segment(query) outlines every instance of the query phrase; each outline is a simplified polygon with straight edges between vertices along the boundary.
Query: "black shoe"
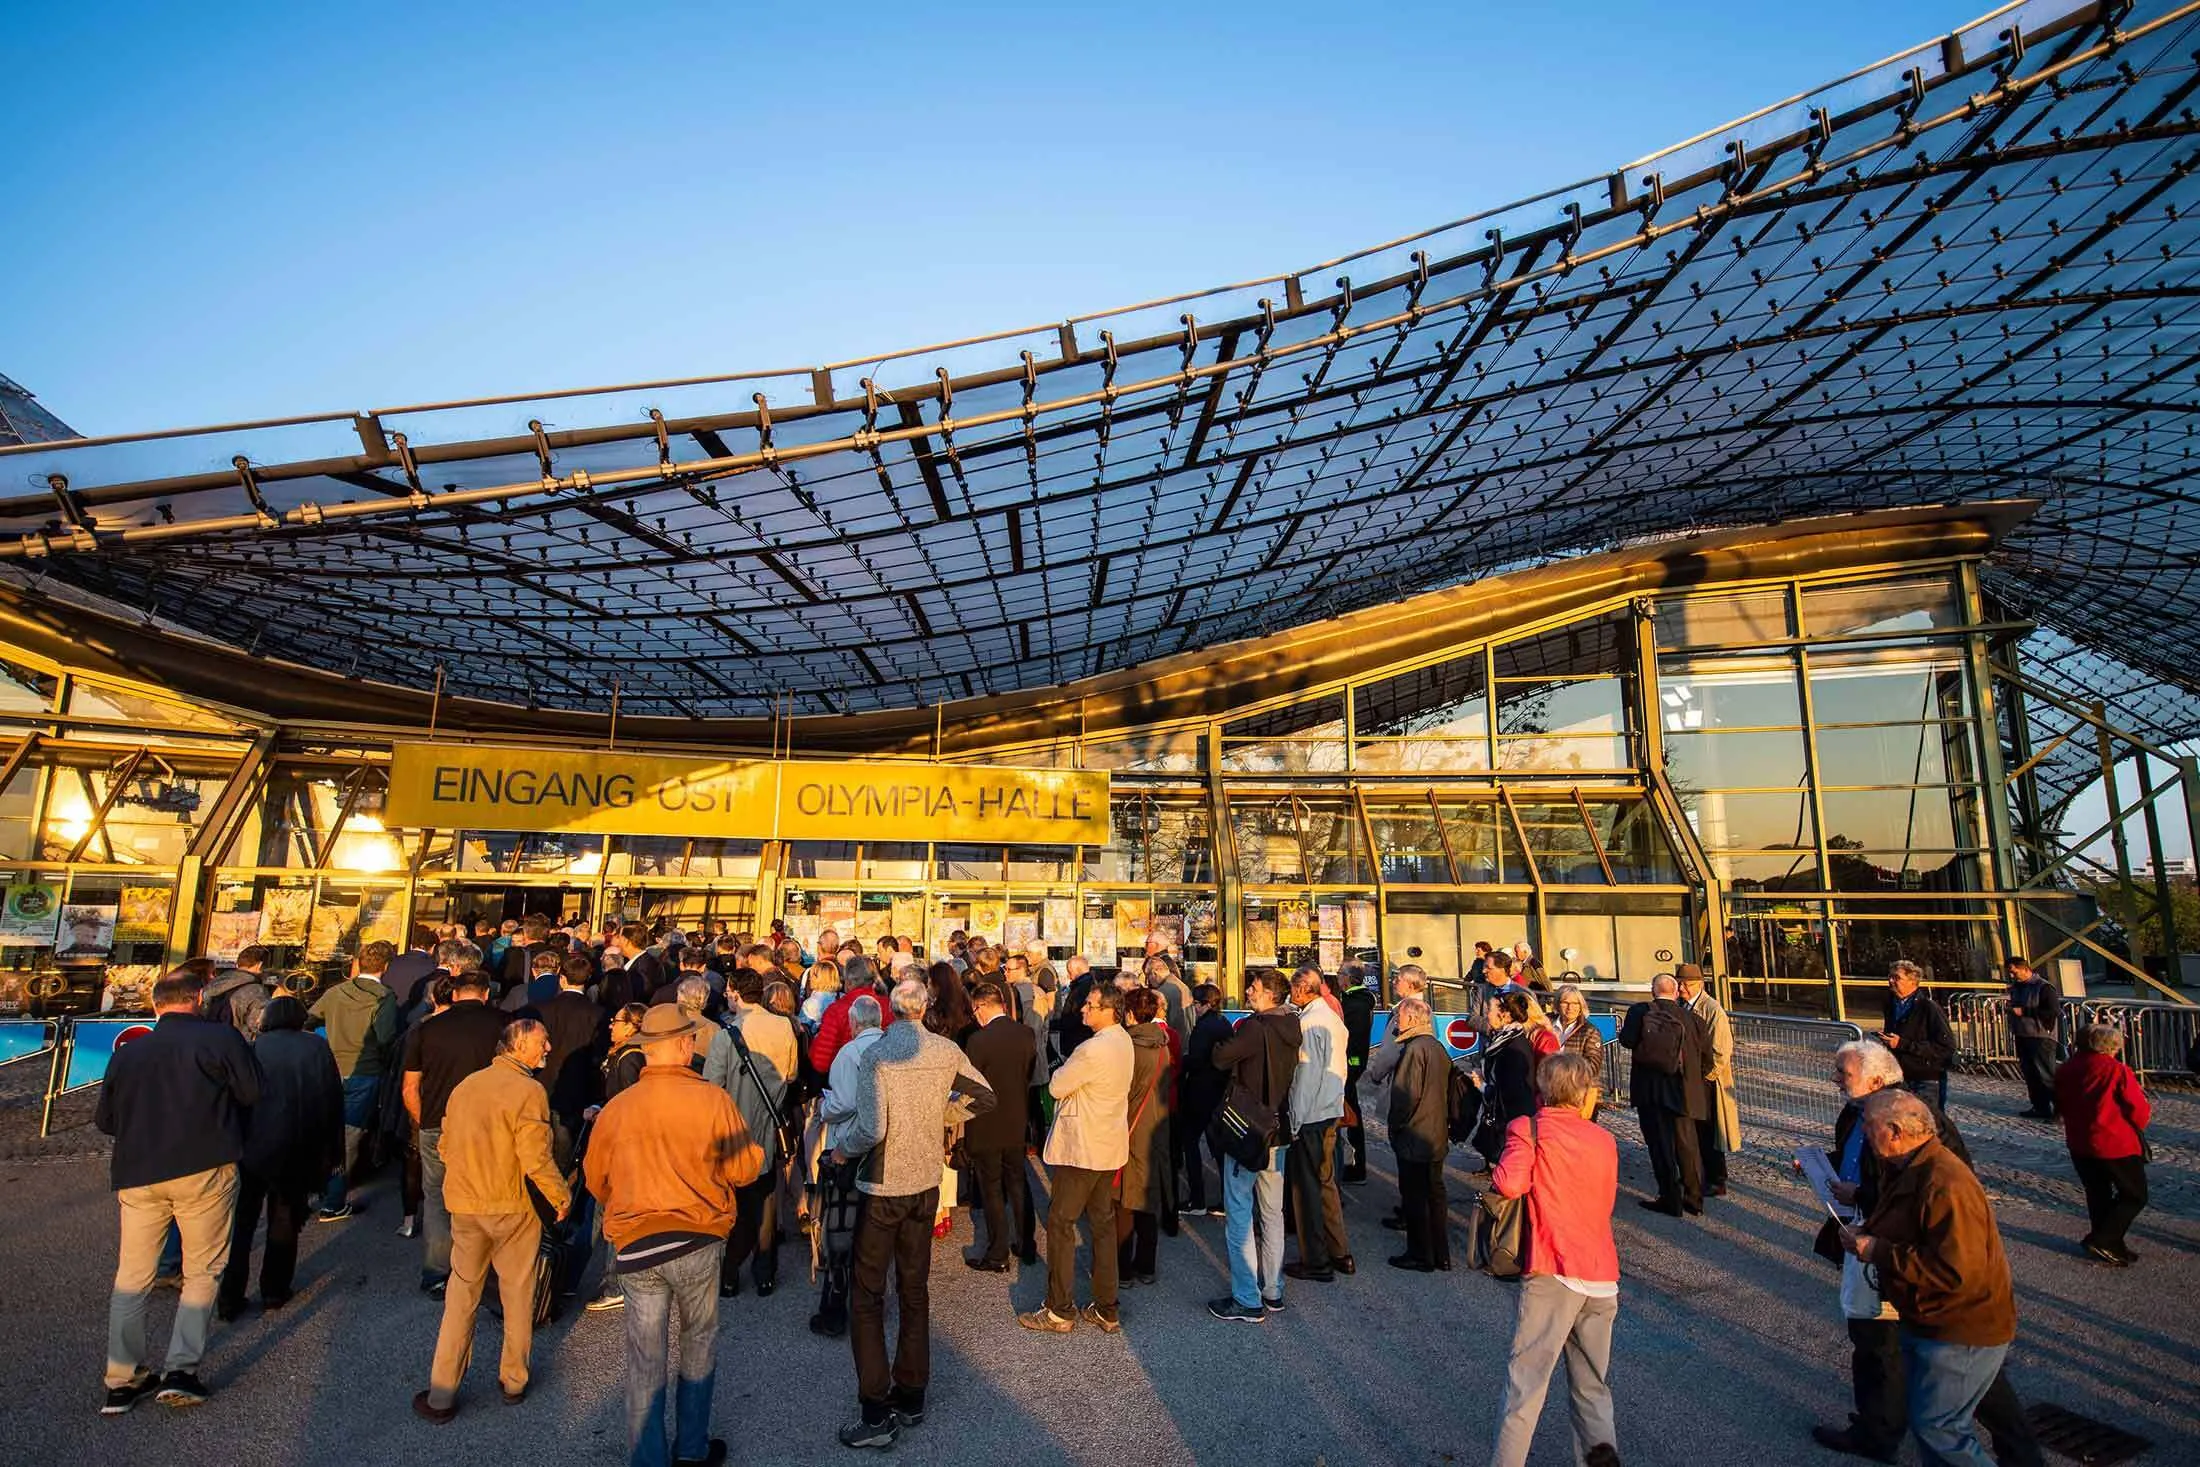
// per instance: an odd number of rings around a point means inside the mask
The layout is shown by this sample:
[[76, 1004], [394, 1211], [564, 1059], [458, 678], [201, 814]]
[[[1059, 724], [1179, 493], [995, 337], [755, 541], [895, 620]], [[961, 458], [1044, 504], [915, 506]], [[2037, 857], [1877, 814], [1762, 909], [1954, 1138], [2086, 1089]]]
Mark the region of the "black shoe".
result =
[[1263, 1307], [1269, 1314], [1279, 1314], [1287, 1311], [1287, 1304], [1285, 1298], [1280, 1296], [1271, 1297], [1263, 1296]]
[[156, 1376], [147, 1374], [126, 1385], [107, 1389], [100, 1413], [104, 1416], [117, 1416], [129, 1413], [139, 1401], [151, 1395], [158, 1389], [160, 1382]]
[[523, 1387], [516, 1392], [508, 1390], [501, 1390], [502, 1402], [508, 1406], [517, 1406], [524, 1403], [527, 1395], [527, 1388]]
[[1238, 1322], [1264, 1322], [1268, 1310], [1259, 1306], [1247, 1308], [1238, 1304], [1232, 1295], [1208, 1301], [1207, 1308], [1211, 1316], [1219, 1320]]
[[161, 1404], [173, 1407], [187, 1407], [205, 1404], [211, 1392], [192, 1371], [169, 1371], [162, 1377], [155, 1398]]
[[242, 1299], [231, 1300], [224, 1299], [216, 1301], [215, 1318], [222, 1323], [232, 1323], [243, 1317], [248, 1312], [248, 1302]]
[[838, 1339], [845, 1337], [847, 1326], [846, 1318], [834, 1319], [820, 1312], [812, 1315], [808, 1322], [808, 1327], [812, 1333], [821, 1337]]
[[1404, 1231], [1406, 1226], [1404, 1218], [1393, 1215], [1386, 1216], [1380, 1220], [1380, 1225], [1387, 1230], [1396, 1231]]
[[1898, 1460], [1898, 1450], [1873, 1444], [1858, 1436], [1852, 1427], [1838, 1429], [1815, 1424], [1811, 1430], [1812, 1437], [1819, 1445], [1836, 1452], [1864, 1457], [1890, 1465]]
[[1024, 1248], [1017, 1256], [1019, 1262], [1025, 1266], [1035, 1266], [1039, 1261], [1039, 1254], [1035, 1246]]
[[2111, 1251], [2115, 1252], [2127, 1266], [2136, 1263], [2140, 1256], [2126, 1244], [2119, 1244]]
[[1333, 1259], [1332, 1265], [1334, 1272], [1349, 1276], [1357, 1273], [1356, 1259], [1351, 1255], [1342, 1255]]
[[986, 1258], [965, 1255], [963, 1260], [968, 1268], [977, 1271], [1004, 1275], [1010, 1271], [1010, 1264], [1005, 1260], [996, 1262]]
[[433, 1298], [441, 1299], [447, 1291], [448, 1276], [423, 1275], [420, 1285], [421, 1291]]
[[1705, 1196], [1710, 1197], [1725, 1197], [1728, 1189], [1724, 1183], [1717, 1183], [1709, 1186], [1705, 1189]]
[[1365, 1171], [1354, 1173], [1347, 1173], [1340, 1178], [1343, 1184], [1354, 1186], [1367, 1186], [1369, 1178]]
[[722, 1280], [719, 1289], [719, 1296], [722, 1300], [738, 1297], [741, 1291], [740, 1278], [736, 1275], [731, 1278]]
[[728, 1446], [724, 1440], [714, 1438], [709, 1441], [705, 1456], [701, 1458], [674, 1458], [674, 1467], [721, 1467], [728, 1455]]
[[890, 1391], [888, 1402], [900, 1426], [906, 1428], [921, 1425], [925, 1418], [924, 1393], [894, 1386]]
[[1426, 1273], [1435, 1272], [1436, 1268], [1433, 1263], [1407, 1255], [1398, 1255], [1388, 1259], [1389, 1266], [1403, 1270]]
[[900, 1428], [898, 1419], [890, 1409], [881, 1421], [875, 1423], [861, 1418], [839, 1429], [838, 1438], [842, 1445], [851, 1448], [874, 1448], [884, 1450], [892, 1447], [898, 1439]]
[[1310, 1269], [1302, 1262], [1293, 1262], [1284, 1264], [1282, 1271], [1285, 1276], [1304, 1281], [1329, 1282], [1334, 1281], [1336, 1275], [1334, 1270], [1330, 1268], [1315, 1270]]
[[274, 1311], [282, 1309], [290, 1302], [292, 1294], [268, 1295], [263, 1293], [259, 1301], [262, 1311]]
[[1623, 1467], [1615, 1447], [1607, 1443], [1600, 1443], [1589, 1448], [1582, 1458], [1586, 1467]]
[[456, 1416], [458, 1409], [455, 1403], [451, 1406], [439, 1408], [431, 1404], [429, 1391], [423, 1390], [414, 1395], [412, 1404], [414, 1413], [422, 1419], [436, 1425], [448, 1424]]
[[1692, 1204], [1683, 1204], [1683, 1213], [1688, 1216], [1703, 1216], [1704, 1209], [1700, 1202]]
[[2088, 1239], [2081, 1246], [2086, 1257], [2095, 1262], [2114, 1267], [2128, 1267], [2131, 1261], [2122, 1253], [2108, 1248]]
[[2051, 1120], [2055, 1118], [2053, 1112], [2032, 1108], [2015, 1113], [2022, 1118], [2040, 1120]]
[[757, 1297], [769, 1297], [776, 1290], [776, 1279], [772, 1278], [758, 1279], [755, 1286]]
[[1157, 1275], [1153, 1273], [1135, 1273], [1123, 1275], [1122, 1282], [1141, 1286], [1150, 1287], [1155, 1285], [1157, 1281]]
[[1661, 1199], [1637, 1198], [1638, 1204], [1641, 1208], [1667, 1216], [1677, 1218], [1683, 1216], [1683, 1211], [1679, 1202], [1668, 1202]]

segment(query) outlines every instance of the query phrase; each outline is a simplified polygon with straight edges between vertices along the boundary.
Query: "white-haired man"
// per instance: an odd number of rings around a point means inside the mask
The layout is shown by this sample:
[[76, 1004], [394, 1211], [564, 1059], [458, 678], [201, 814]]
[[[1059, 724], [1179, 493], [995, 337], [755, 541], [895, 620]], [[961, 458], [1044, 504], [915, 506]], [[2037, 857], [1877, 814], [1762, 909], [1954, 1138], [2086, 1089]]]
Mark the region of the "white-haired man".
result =
[[[982, 1076], [954, 1042], [925, 1028], [921, 1021], [930, 998], [924, 984], [910, 979], [895, 985], [889, 1000], [898, 1019], [861, 1059], [856, 1081], [856, 1109], [830, 1154], [836, 1167], [863, 1157], [855, 1185], [864, 1197], [854, 1245], [850, 1332], [862, 1415], [838, 1433], [849, 1447], [889, 1447], [904, 1426], [922, 1422], [930, 1370], [928, 1284], [945, 1127], [955, 1112], [966, 1118], [991, 1110], [995, 1098]], [[898, 1345], [890, 1362], [883, 1332], [888, 1262], [894, 1265], [900, 1317]]]
[[[818, 1308], [809, 1321], [811, 1332], [836, 1339], [847, 1332], [853, 1233], [857, 1223], [858, 1197], [849, 1168], [819, 1166], [817, 1207], [824, 1263]], [[856, 1099], [862, 1058], [881, 1036], [884, 1010], [879, 999], [868, 991], [857, 994], [847, 1009], [848, 1039], [836, 1052], [818, 1108], [823, 1149], [829, 1153], [856, 1112]]]

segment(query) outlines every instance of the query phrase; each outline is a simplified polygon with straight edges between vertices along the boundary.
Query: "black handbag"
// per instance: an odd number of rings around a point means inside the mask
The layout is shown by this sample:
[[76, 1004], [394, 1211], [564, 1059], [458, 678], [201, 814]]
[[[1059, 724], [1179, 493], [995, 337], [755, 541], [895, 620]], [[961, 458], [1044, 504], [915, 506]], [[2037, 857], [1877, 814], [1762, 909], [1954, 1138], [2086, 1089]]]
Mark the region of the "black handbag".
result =
[[[1517, 1280], [1525, 1274], [1528, 1264], [1531, 1231], [1526, 1194], [1516, 1198], [1503, 1197], [1493, 1188], [1479, 1194], [1467, 1249], [1468, 1266], [1501, 1280]], [[1539, 1128], [1531, 1112], [1531, 1140], [1535, 1147], [1530, 1168], [1539, 1158]]]
[[1241, 1169], [1254, 1172], [1267, 1170], [1273, 1149], [1288, 1142], [1287, 1121], [1266, 1093], [1269, 1087], [1264, 1034], [1264, 1050], [1261, 1070], [1263, 1095], [1257, 1099], [1235, 1084], [1229, 1096], [1218, 1106], [1209, 1125], [1209, 1136], [1219, 1151], [1237, 1163]]

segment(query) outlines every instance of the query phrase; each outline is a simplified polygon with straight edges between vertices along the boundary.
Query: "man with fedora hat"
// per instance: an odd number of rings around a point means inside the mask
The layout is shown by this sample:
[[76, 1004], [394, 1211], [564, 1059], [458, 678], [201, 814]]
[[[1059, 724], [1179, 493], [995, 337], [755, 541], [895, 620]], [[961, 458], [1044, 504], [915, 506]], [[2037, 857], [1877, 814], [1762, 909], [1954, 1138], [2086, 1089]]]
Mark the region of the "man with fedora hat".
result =
[[1740, 1149], [1742, 1141], [1734, 1074], [1734, 1036], [1731, 1018], [1707, 988], [1703, 969], [1694, 963], [1682, 963], [1675, 968], [1681, 1003], [1703, 1021], [1709, 1042], [1704, 1073], [1708, 1088], [1708, 1118], [1696, 1122], [1704, 1196], [1723, 1197], [1727, 1190], [1729, 1156]]
[[[657, 1004], [645, 1014], [634, 1040], [647, 1058], [638, 1080], [607, 1102], [596, 1118], [584, 1161], [585, 1183], [602, 1207], [603, 1227], [624, 1285], [629, 1449], [634, 1464], [723, 1463], [728, 1448], [708, 1432], [715, 1381], [720, 1269], [727, 1234], [735, 1222], [736, 1190], [757, 1180], [765, 1161], [727, 1090], [704, 1080], [692, 1066], [697, 1036], [710, 1022], [673, 1004]], [[665, 1408], [670, 1319], [676, 1309], [680, 1324], [673, 1438], [668, 1449]]]

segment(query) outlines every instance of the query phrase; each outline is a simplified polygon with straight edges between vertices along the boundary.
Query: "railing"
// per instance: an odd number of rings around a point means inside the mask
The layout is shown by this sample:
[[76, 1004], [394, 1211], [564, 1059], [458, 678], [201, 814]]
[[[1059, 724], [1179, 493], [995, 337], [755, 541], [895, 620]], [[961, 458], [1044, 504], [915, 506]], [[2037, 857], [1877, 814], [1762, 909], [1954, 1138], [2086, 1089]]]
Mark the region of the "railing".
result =
[[[2200, 1043], [2200, 1006], [2136, 999], [2061, 1000], [2060, 1040], [2066, 1052], [2080, 1026], [2096, 1023], [2111, 1023], [2125, 1034], [2121, 1057], [2143, 1078], [2200, 1079], [2191, 1065], [2195, 1043]], [[2009, 1030], [2006, 995], [1996, 991], [1971, 991], [1949, 995], [1943, 1003], [1958, 1045], [1958, 1064], [1970, 1069], [2014, 1071], [2016, 1056]]]
[[[1746, 1141], [1752, 1129], [1791, 1132], [1829, 1132], [1843, 1103], [1832, 1080], [1832, 1054], [1842, 1044], [1864, 1038], [1862, 1028], [1852, 1023], [1761, 1014], [1731, 1013], [1734, 1036], [1734, 1091]], [[1631, 1071], [1631, 1053], [1615, 1042], [1605, 1049], [1605, 1092], [1615, 1103], [1624, 1104]], [[1627, 1005], [1611, 1001], [1593, 1001], [1598, 1007], [1622, 1014]]]

